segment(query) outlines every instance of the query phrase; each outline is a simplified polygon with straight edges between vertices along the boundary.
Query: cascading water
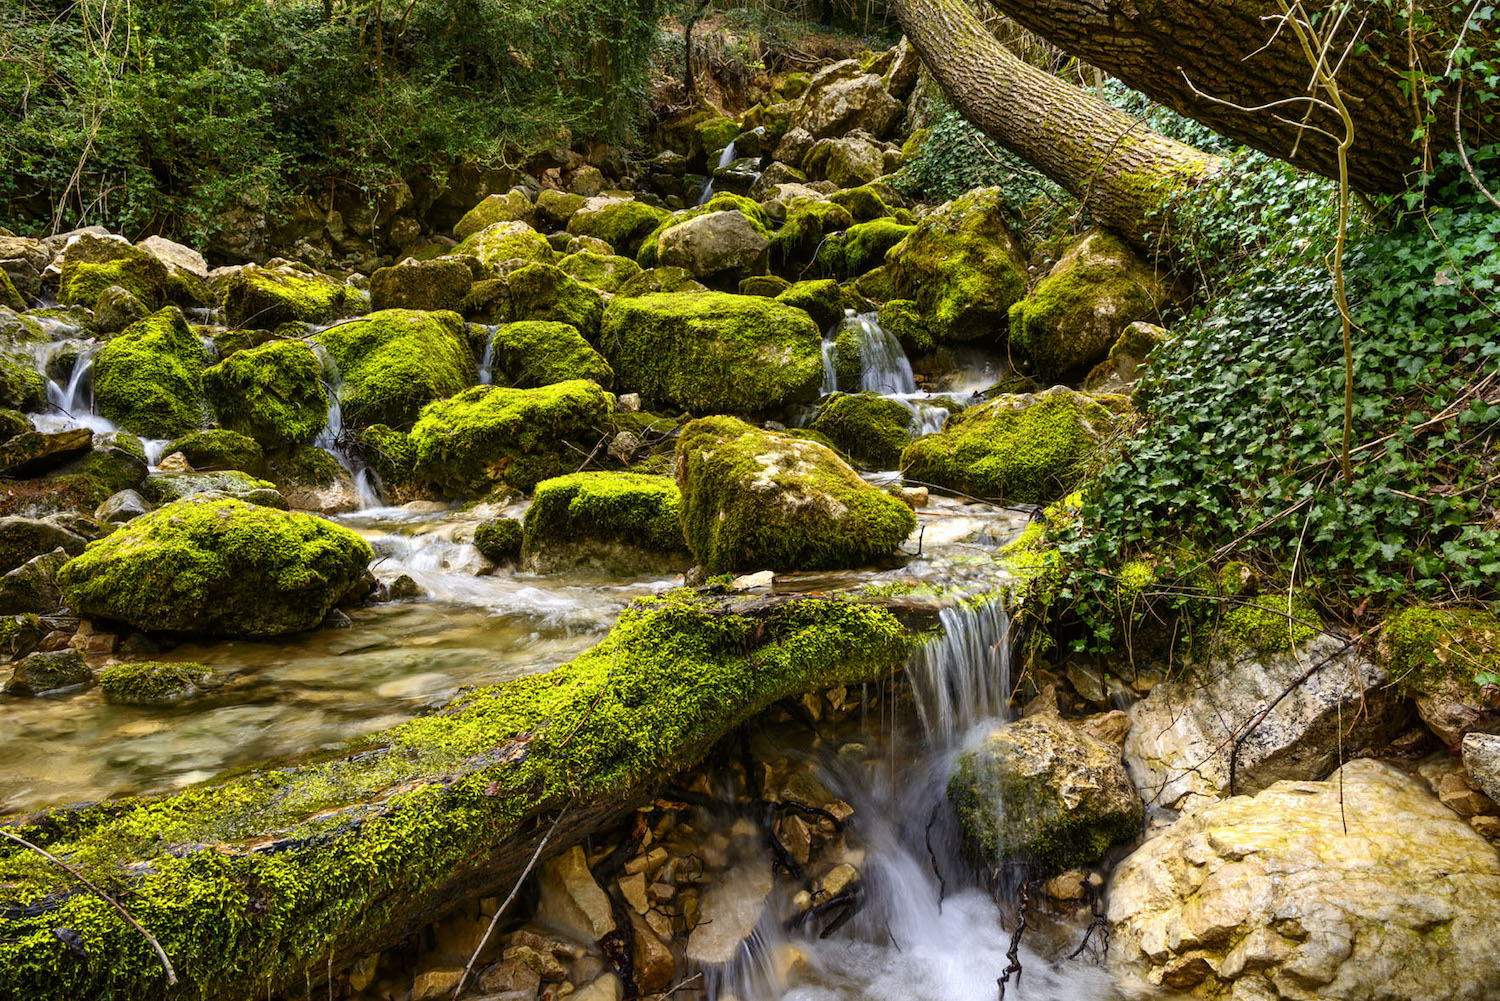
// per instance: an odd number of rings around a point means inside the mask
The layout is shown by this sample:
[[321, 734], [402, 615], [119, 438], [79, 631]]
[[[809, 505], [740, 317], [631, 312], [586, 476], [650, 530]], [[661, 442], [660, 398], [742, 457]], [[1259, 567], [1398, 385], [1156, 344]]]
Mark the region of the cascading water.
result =
[[478, 380], [481, 385], [493, 385], [494, 343], [494, 335], [497, 328], [493, 326], [483, 326], [480, 328], [487, 331], [484, 350], [478, 369]]
[[[925, 394], [917, 392], [913, 368], [898, 339], [880, 324], [876, 312], [848, 316], [832, 329], [821, 343], [825, 377], [820, 391], [826, 396], [842, 389], [853, 392], [874, 392], [898, 403], [912, 414], [911, 430], [913, 438], [940, 432], [950, 412], [946, 406], [928, 401]], [[852, 347], [857, 357], [858, 376], [856, 384], [840, 387], [838, 373], [842, 354]]]
[[46, 390], [48, 403], [59, 413], [34, 415], [33, 423], [40, 431], [53, 432], [86, 427], [98, 434], [117, 430], [117, 426], [110, 420], [93, 412], [92, 375], [94, 357], [99, 346], [91, 341], [81, 342], [58, 342], [43, 344], [36, 353], [37, 370], [47, 379], [47, 372], [58, 353], [70, 344], [76, 345], [76, 353], [65, 384], [48, 378]]
[[[732, 140], [721, 153], [715, 169], [721, 169], [730, 165], [735, 160], [736, 145]], [[712, 172], [697, 202], [697, 206], [703, 206], [711, 199], [714, 193], [713, 177]]]
[[341, 400], [343, 381], [336, 362], [324, 346], [312, 340], [310, 345], [321, 365], [323, 385], [329, 402], [325, 426], [312, 443], [332, 455], [350, 475], [353, 482], [356, 500], [361, 510], [376, 508], [383, 503], [375, 476], [356, 454], [351, 453], [344, 439]]

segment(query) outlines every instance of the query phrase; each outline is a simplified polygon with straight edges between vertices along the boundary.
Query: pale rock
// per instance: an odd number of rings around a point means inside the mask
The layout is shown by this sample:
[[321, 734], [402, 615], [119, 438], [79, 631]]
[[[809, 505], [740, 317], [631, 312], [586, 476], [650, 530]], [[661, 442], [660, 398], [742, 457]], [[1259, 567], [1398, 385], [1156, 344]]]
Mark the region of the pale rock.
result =
[[1073, 901], [1085, 899], [1085, 887], [1088, 883], [1088, 874], [1080, 870], [1069, 870], [1046, 881], [1043, 885], [1043, 892], [1049, 897], [1056, 900]]
[[507, 958], [486, 968], [478, 978], [478, 988], [488, 994], [497, 994], [518, 998], [535, 998], [540, 988], [541, 978], [537, 971], [522, 960]]
[[157, 468], [163, 472], [194, 472], [193, 468], [186, 457], [182, 452], [174, 452], [160, 459]]
[[209, 269], [205, 258], [196, 250], [153, 234], [135, 245], [139, 248], [149, 254], [167, 267], [169, 273], [183, 272], [205, 280], [209, 278]]
[[775, 577], [774, 571], [766, 570], [735, 577], [731, 583], [732, 591], [746, 591], [761, 588], [767, 588], [773, 586]]
[[786, 850], [800, 865], [806, 865], [809, 861], [811, 850], [811, 829], [806, 821], [800, 815], [792, 814], [783, 817], [779, 825], [779, 839]]
[[571, 995], [576, 1001], [622, 1001], [624, 994], [623, 986], [619, 978], [612, 973], [605, 973]]
[[541, 979], [559, 981], [566, 978], [567, 970], [553, 951], [545, 947], [545, 943], [537, 942], [544, 948], [537, 948], [531, 945], [512, 944], [503, 951], [502, 960], [513, 960], [523, 963], [535, 971]]
[[636, 856], [625, 863], [625, 872], [632, 875], [639, 873], [653, 874], [666, 864], [669, 858], [669, 853], [665, 847], [657, 846], [644, 854]]
[[1488, 842], [1434, 798], [1423, 782], [1383, 763], [1359, 758], [1326, 781], [1282, 781], [1253, 796], [1239, 796], [1200, 808], [1139, 848], [1117, 868], [1109, 890], [1110, 960], [1116, 971], [1147, 984], [1191, 991], [1193, 997], [1255, 1001], [1326, 998], [1348, 1001], [1479, 1001], [1500, 996], [1493, 916], [1500, 903], [1500, 857]]
[[930, 503], [930, 493], [927, 487], [902, 487], [901, 492], [901, 497], [912, 509], [922, 509], [928, 507]]
[[463, 965], [440, 967], [419, 971], [413, 981], [411, 997], [412, 1001], [437, 1001], [451, 996], [463, 973]]
[[671, 919], [660, 911], [653, 908], [645, 917], [646, 923], [659, 938], [666, 940], [671, 939], [674, 931]]
[[709, 887], [703, 898], [698, 921], [688, 942], [686, 956], [690, 961], [701, 964], [720, 965], [731, 962], [754, 930], [763, 912], [774, 883], [770, 867], [763, 859], [742, 863], [726, 873]]
[[792, 126], [804, 129], [816, 139], [840, 135], [859, 129], [883, 138], [896, 123], [902, 112], [902, 105], [885, 88], [879, 76], [864, 73], [857, 61], [847, 60], [826, 67], [815, 74], [802, 98]]
[[615, 434], [608, 447], [608, 455], [621, 464], [628, 464], [640, 448], [642, 443], [639, 437], [631, 431], [623, 430]]
[[[1235, 793], [1255, 792], [1283, 779], [1320, 779], [1336, 767], [1341, 757], [1367, 746], [1381, 746], [1403, 729], [1406, 713], [1383, 668], [1350, 650], [1338, 653], [1343, 644], [1334, 637], [1322, 635], [1293, 651], [1261, 656], [1247, 649], [1187, 665], [1186, 680], [1160, 683], [1128, 711], [1132, 724], [1124, 744], [1126, 765], [1142, 798], [1152, 812], [1191, 811], [1228, 796], [1232, 735], [1273, 701], [1287, 693], [1239, 746]], [[1329, 660], [1298, 686], [1291, 684], [1313, 664]]]
[[617, 410], [621, 413], [634, 413], [639, 412], [642, 406], [642, 401], [640, 393], [625, 393], [617, 397]]
[[615, 929], [609, 898], [594, 880], [581, 847], [576, 846], [542, 864], [539, 878], [540, 898], [536, 913], [536, 921], [583, 942], [594, 942]]
[[1469, 733], [1463, 737], [1461, 746], [1463, 764], [1475, 786], [1493, 800], [1500, 801], [1500, 735], [1477, 733]]
[[853, 865], [846, 863], [842, 863], [833, 867], [822, 879], [819, 887], [822, 894], [827, 898], [835, 897], [844, 891], [859, 878], [859, 873]]
[[644, 873], [631, 874], [620, 879], [617, 884], [622, 894], [632, 909], [638, 914], [644, 914], [649, 908], [646, 892], [646, 878]]
[[1086, 717], [1076, 722], [1078, 729], [1084, 733], [1098, 740], [1123, 748], [1127, 736], [1132, 725], [1129, 715], [1119, 710], [1115, 710]]
[[698, 279], [728, 272], [751, 273], [762, 270], [770, 242], [745, 215], [737, 211], [722, 211], [701, 215], [673, 226], [660, 235], [658, 254], [660, 265], [681, 267]]

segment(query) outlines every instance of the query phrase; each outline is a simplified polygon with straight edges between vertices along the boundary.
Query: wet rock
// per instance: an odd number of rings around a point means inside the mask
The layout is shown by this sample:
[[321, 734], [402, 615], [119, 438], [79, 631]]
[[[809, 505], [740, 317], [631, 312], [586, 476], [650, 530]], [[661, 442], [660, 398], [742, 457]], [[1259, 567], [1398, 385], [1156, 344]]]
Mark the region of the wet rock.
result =
[[879, 145], [862, 138], [846, 136], [837, 138], [822, 139], [816, 142], [808, 154], [803, 165], [809, 177], [815, 180], [827, 180], [841, 188], [852, 188], [868, 184], [884, 174], [884, 150]]
[[1033, 860], [1053, 871], [1096, 862], [1109, 847], [1136, 836], [1142, 817], [1142, 805], [1120, 760], [1119, 748], [1088, 736], [1054, 714], [1043, 713], [997, 728], [978, 745], [959, 754], [948, 784], [948, 795], [958, 816], [967, 849], [980, 862], [990, 864], [998, 861]]
[[630, 916], [634, 934], [633, 972], [636, 986], [643, 993], [652, 993], [664, 990], [673, 984], [676, 972], [676, 963], [671, 949], [661, 941], [642, 917], [632, 912]]
[[444, 966], [420, 971], [414, 977], [411, 994], [411, 1001], [437, 1001], [451, 997], [463, 973], [463, 966]]
[[35, 696], [71, 688], [92, 682], [92, 673], [84, 661], [82, 654], [75, 650], [62, 650], [53, 652], [32, 653], [17, 665], [5, 687], [6, 694], [21, 696]]
[[[326, 424], [329, 402], [323, 379], [323, 366], [311, 347], [301, 340], [276, 340], [238, 351], [203, 373], [203, 386], [224, 430], [252, 440], [266, 451], [289, 448], [310, 443]], [[188, 454], [198, 468], [237, 468], [255, 471], [241, 461], [198, 462], [201, 453], [225, 450], [204, 448], [209, 431], [187, 437], [198, 446], [197, 454]], [[242, 445], [230, 451], [244, 453], [248, 450]]]
[[770, 867], [763, 860], [743, 863], [728, 871], [709, 887], [702, 899], [700, 918], [688, 941], [685, 957], [691, 962], [708, 965], [723, 965], [731, 962], [754, 930], [761, 917], [774, 884]]
[[284, 498], [286, 506], [292, 509], [308, 511], [329, 515], [355, 510], [360, 506], [352, 473], [328, 451], [308, 444], [267, 460], [267, 476]]
[[1114, 745], [1123, 749], [1124, 744], [1132, 724], [1129, 715], [1122, 711], [1114, 710], [1076, 720], [1076, 727], [1082, 732], [1105, 743]]
[[151, 511], [152, 507], [138, 491], [130, 489], [115, 492], [95, 510], [95, 517], [101, 521], [113, 524], [122, 524]]
[[[1189, 680], [1160, 683], [1128, 711], [1132, 724], [1125, 743], [1125, 759], [1136, 787], [1149, 807], [1178, 812], [1199, 808], [1228, 794], [1232, 735], [1290, 687], [1309, 666], [1335, 654], [1343, 644], [1324, 634], [1294, 651], [1258, 653], [1248, 647], [1229, 651], [1191, 666]], [[1282, 779], [1318, 779], [1335, 768], [1340, 758], [1367, 746], [1380, 746], [1402, 731], [1406, 716], [1383, 667], [1345, 650], [1286, 695], [1241, 744], [1236, 761], [1236, 793], [1254, 792]]]
[[520, 958], [507, 958], [486, 968], [478, 977], [478, 988], [486, 994], [495, 994], [507, 999], [522, 1001], [536, 998], [541, 982], [540, 974]]
[[596, 567], [612, 573], [634, 573], [649, 569], [681, 568], [687, 561], [688, 552], [680, 521], [680, 495], [676, 484], [670, 477], [632, 473], [586, 472], [546, 480], [536, 485], [532, 504], [526, 514], [521, 560], [526, 569], [546, 573], [579, 567]]
[[122, 662], [105, 667], [99, 678], [100, 688], [106, 701], [118, 704], [152, 706], [176, 705], [187, 701], [218, 685], [218, 681], [210, 670], [202, 664], [190, 662]]
[[1437, 792], [1440, 802], [1465, 818], [1481, 814], [1491, 814], [1495, 812], [1495, 802], [1483, 793], [1475, 788], [1467, 774], [1460, 768], [1443, 777]]
[[157, 470], [164, 473], [190, 473], [194, 471], [193, 465], [182, 452], [171, 452], [163, 457], [157, 465]]
[[344, 384], [341, 394], [343, 416], [347, 425], [360, 428], [380, 423], [395, 429], [410, 429], [424, 404], [454, 396], [477, 381], [477, 368], [465, 336], [463, 318], [452, 312], [425, 313], [413, 310], [385, 310], [322, 330], [316, 337], [336, 363]]
[[[260, 445], [251, 437], [221, 428], [192, 433], [165, 446], [170, 456], [176, 455], [185, 460], [189, 470], [217, 471], [226, 470], [238, 470], [256, 476], [264, 471], [264, 454]], [[166, 469], [166, 457], [157, 468]]]
[[151, 438], [175, 438], [201, 428], [205, 414], [202, 381], [205, 346], [177, 307], [167, 307], [134, 324], [104, 345], [94, 357], [93, 388], [99, 411], [129, 432]]
[[87, 454], [92, 445], [93, 433], [87, 427], [54, 433], [31, 431], [23, 432], [0, 444], [0, 475], [16, 479], [22, 479], [41, 476]]
[[387, 585], [387, 598], [392, 601], [407, 600], [421, 597], [426, 593], [418, 583], [410, 576], [406, 574], [400, 574]]
[[274, 329], [284, 323], [301, 322], [324, 324], [360, 311], [364, 306], [363, 298], [356, 289], [303, 266], [284, 262], [278, 266], [273, 262], [268, 266], [246, 265], [224, 279], [219, 286], [223, 295], [226, 318], [230, 326], [257, 329]]
[[586, 857], [581, 847], [576, 846], [542, 864], [538, 880], [540, 898], [536, 912], [536, 921], [583, 942], [595, 942], [616, 929], [609, 898], [598, 885], [588, 867]]
[[75, 556], [82, 552], [88, 541], [81, 535], [51, 520], [16, 517], [0, 518], [0, 572], [15, 569], [35, 557], [62, 548], [69, 556]]
[[1414, 1001], [1478, 1001], [1500, 994], [1500, 965], [1494, 961], [1493, 913], [1500, 900], [1500, 858], [1486, 841], [1434, 799], [1419, 781], [1373, 760], [1356, 760], [1341, 769], [1342, 781], [1276, 783], [1252, 797], [1234, 797], [1185, 817], [1130, 856], [1114, 874], [1109, 893], [1110, 955], [1114, 966], [1151, 984], [1192, 991], [1193, 997], [1403, 999]]
[[1492, 800], [1500, 801], [1500, 736], [1490, 734], [1470, 733], [1462, 739], [1462, 761], [1474, 785]]
[[31, 612], [36, 613], [51, 612], [61, 607], [62, 599], [55, 581], [57, 572], [69, 559], [68, 553], [61, 547], [52, 552], [37, 556], [0, 577], [0, 616]]
[[611, 973], [605, 973], [570, 996], [575, 1001], [622, 1001], [624, 994], [623, 986], [618, 977]]
[[139, 518], [94, 545], [59, 571], [58, 582], [68, 605], [78, 613], [118, 620], [137, 629], [237, 636], [278, 636], [315, 627], [331, 607], [368, 592], [373, 583], [365, 569], [373, 554], [365, 541], [352, 531], [309, 515], [283, 512], [230, 499], [203, 496], [176, 501]]
[[[257, 503], [265, 503], [263, 492], [275, 492], [275, 484], [236, 470], [223, 470], [212, 472], [162, 472], [149, 476], [140, 492], [152, 503], [159, 505], [201, 494], [215, 493]], [[271, 506], [285, 506], [284, 500], [281, 504]]]
[[[464, 215], [454, 228], [453, 234], [457, 239], [462, 240], [496, 223], [509, 222], [521, 222], [528, 226], [532, 224], [534, 211], [532, 202], [521, 189], [513, 189], [504, 194], [491, 194]], [[409, 308], [423, 308], [413, 305]]]
[[119, 286], [110, 286], [100, 293], [95, 307], [94, 324], [96, 330], [102, 334], [112, 334], [120, 332], [132, 324], [141, 320], [150, 314], [150, 309], [128, 290]]
[[613, 384], [614, 375], [606, 361], [572, 324], [552, 321], [522, 321], [500, 325], [491, 337], [489, 354], [492, 359], [493, 383], [516, 388], [533, 388], [576, 379], [590, 379], [606, 389]]

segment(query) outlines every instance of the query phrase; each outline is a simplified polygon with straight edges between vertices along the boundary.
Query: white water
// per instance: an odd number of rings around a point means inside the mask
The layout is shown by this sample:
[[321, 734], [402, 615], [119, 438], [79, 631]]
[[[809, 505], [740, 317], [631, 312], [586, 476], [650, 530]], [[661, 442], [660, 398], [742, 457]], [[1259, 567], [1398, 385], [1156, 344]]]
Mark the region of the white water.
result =
[[494, 343], [494, 335], [497, 328], [493, 326], [481, 327], [487, 331], [484, 350], [478, 369], [478, 380], [481, 385], [493, 385]]
[[343, 435], [344, 428], [341, 403], [343, 380], [336, 362], [324, 346], [315, 341], [308, 341], [309, 345], [320, 362], [324, 389], [328, 399], [328, 409], [324, 427], [314, 440], [313, 445], [331, 454], [350, 475], [353, 482], [355, 499], [361, 511], [379, 508], [384, 502], [381, 496], [377, 477], [349, 446]]
[[857, 386], [845, 387], [850, 392], [873, 392], [899, 403], [912, 415], [911, 432], [913, 438], [940, 432], [950, 413], [948, 408], [931, 402], [928, 394], [918, 392], [912, 366], [898, 339], [880, 324], [876, 312], [848, 316], [831, 330], [822, 342], [822, 355], [825, 373], [821, 391], [824, 397], [840, 390], [837, 375], [837, 340], [841, 332], [853, 329], [858, 350], [860, 372]]
[[[735, 159], [736, 146], [733, 140], [722, 151], [715, 169], [719, 169], [729, 166]], [[697, 203], [700, 207], [706, 204], [712, 197], [714, 193], [713, 175], [712, 171]]]

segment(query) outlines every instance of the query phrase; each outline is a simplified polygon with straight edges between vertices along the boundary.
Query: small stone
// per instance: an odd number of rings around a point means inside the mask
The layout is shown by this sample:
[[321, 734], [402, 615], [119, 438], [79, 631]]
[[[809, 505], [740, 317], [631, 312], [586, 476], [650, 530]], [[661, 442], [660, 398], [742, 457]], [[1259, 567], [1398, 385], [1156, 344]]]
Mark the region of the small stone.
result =
[[478, 988], [487, 994], [514, 994], [520, 997], [536, 997], [541, 983], [541, 978], [538, 972], [525, 962], [518, 958], [507, 958], [486, 968], [480, 975], [478, 981]]
[[766, 570], [733, 578], [731, 589], [737, 592], [770, 587], [774, 584], [775, 575], [773, 571]]
[[411, 996], [412, 1001], [434, 1001], [451, 996], [463, 972], [463, 966], [445, 966], [418, 972], [413, 981]]
[[1082, 732], [1103, 742], [1123, 747], [1131, 725], [1130, 717], [1124, 712], [1116, 710], [1087, 717], [1077, 721], [1076, 726]]
[[1495, 804], [1488, 796], [1472, 788], [1463, 771], [1455, 770], [1444, 775], [1437, 791], [1440, 801], [1461, 816], [1467, 817], [1495, 812]]
[[640, 411], [642, 404], [642, 399], [640, 393], [626, 393], [617, 397], [617, 410], [621, 413], [635, 413]]
[[406, 574], [400, 574], [389, 583], [387, 587], [388, 599], [394, 601], [411, 599], [420, 597], [425, 593], [419, 584], [410, 576]]
[[820, 884], [820, 891], [826, 897], [831, 898], [840, 894], [858, 879], [858, 872], [853, 866], [846, 863], [836, 866], [825, 875]]
[[1043, 892], [1052, 899], [1070, 901], [1083, 899], [1085, 895], [1084, 887], [1088, 882], [1087, 876], [1082, 870], [1070, 870], [1046, 881], [1043, 885]]
[[1490, 815], [1478, 815], [1469, 818], [1469, 822], [1476, 832], [1489, 839], [1500, 839], [1500, 816]]
[[646, 923], [658, 937], [664, 940], [670, 940], [673, 935], [673, 928], [671, 919], [659, 910], [651, 909], [645, 916]]
[[930, 503], [930, 493], [927, 487], [902, 487], [900, 495], [902, 500], [909, 506], [914, 509], [926, 508]]
[[628, 861], [625, 866], [625, 873], [632, 875], [639, 873], [655, 874], [668, 860], [669, 854], [666, 848], [659, 846], [645, 854], [637, 856]]
[[840, 822], [846, 821], [854, 812], [853, 807], [840, 799], [835, 799], [828, 802], [824, 807], [827, 812], [831, 814]]
[[628, 464], [640, 448], [642, 443], [639, 437], [630, 431], [619, 431], [612, 440], [608, 448], [608, 454], [614, 459], [622, 464]]
[[158, 465], [158, 469], [163, 472], [194, 472], [193, 468], [186, 457], [182, 452], [174, 452], [162, 458]]
[[594, 942], [615, 929], [609, 898], [594, 880], [581, 847], [575, 846], [568, 851], [549, 860], [542, 867], [539, 879], [540, 899], [535, 915], [538, 921], [584, 942]]
[[618, 880], [617, 884], [623, 896], [636, 913], [643, 915], [649, 908], [646, 891], [646, 878], [644, 873], [637, 873], [632, 875], [628, 875]]
[[622, 982], [612, 973], [606, 973], [571, 995], [576, 1001], [622, 1001], [624, 992]]
[[656, 882], [649, 885], [647, 889], [647, 895], [652, 904], [658, 905], [668, 903], [672, 900], [676, 892], [675, 887], [668, 883]]
[[348, 978], [351, 989], [356, 992], [362, 992], [372, 983], [379, 964], [380, 952], [361, 957], [352, 964]]
[[12, 677], [5, 686], [6, 694], [21, 696], [33, 696], [70, 688], [92, 681], [92, 672], [84, 662], [81, 654], [74, 650], [32, 653], [14, 669]]
[[569, 973], [569, 979], [577, 983], [585, 983], [590, 982], [602, 975], [606, 968], [602, 958], [592, 954], [585, 954], [576, 958], [570, 966]]
[[86, 643], [84, 652], [91, 655], [107, 655], [115, 652], [119, 642], [119, 637], [113, 634], [99, 633], [89, 637]]
[[66, 649], [73, 634], [62, 630], [53, 630], [43, 637], [38, 647], [39, 651], [49, 652]]
[[634, 932], [634, 978], [637, 986], [644, 994], [662, 990], [672, 985], [676, 970], [675, 960], [671, 951], [654, 932], [647, 921], [638, 915], [630, 914]]
[[783, 817], [780, 823], [779, 838], [784, 848], [801, 865], [807, 865], [811, 851], [811, 828], [801, 816], [793, 814]]
[[128, 489], [115, 493], [96, 509], [95, 516], [98, 520], [112, 524], [124, 523], [149, 512], [152, 508], [139, 492]]

